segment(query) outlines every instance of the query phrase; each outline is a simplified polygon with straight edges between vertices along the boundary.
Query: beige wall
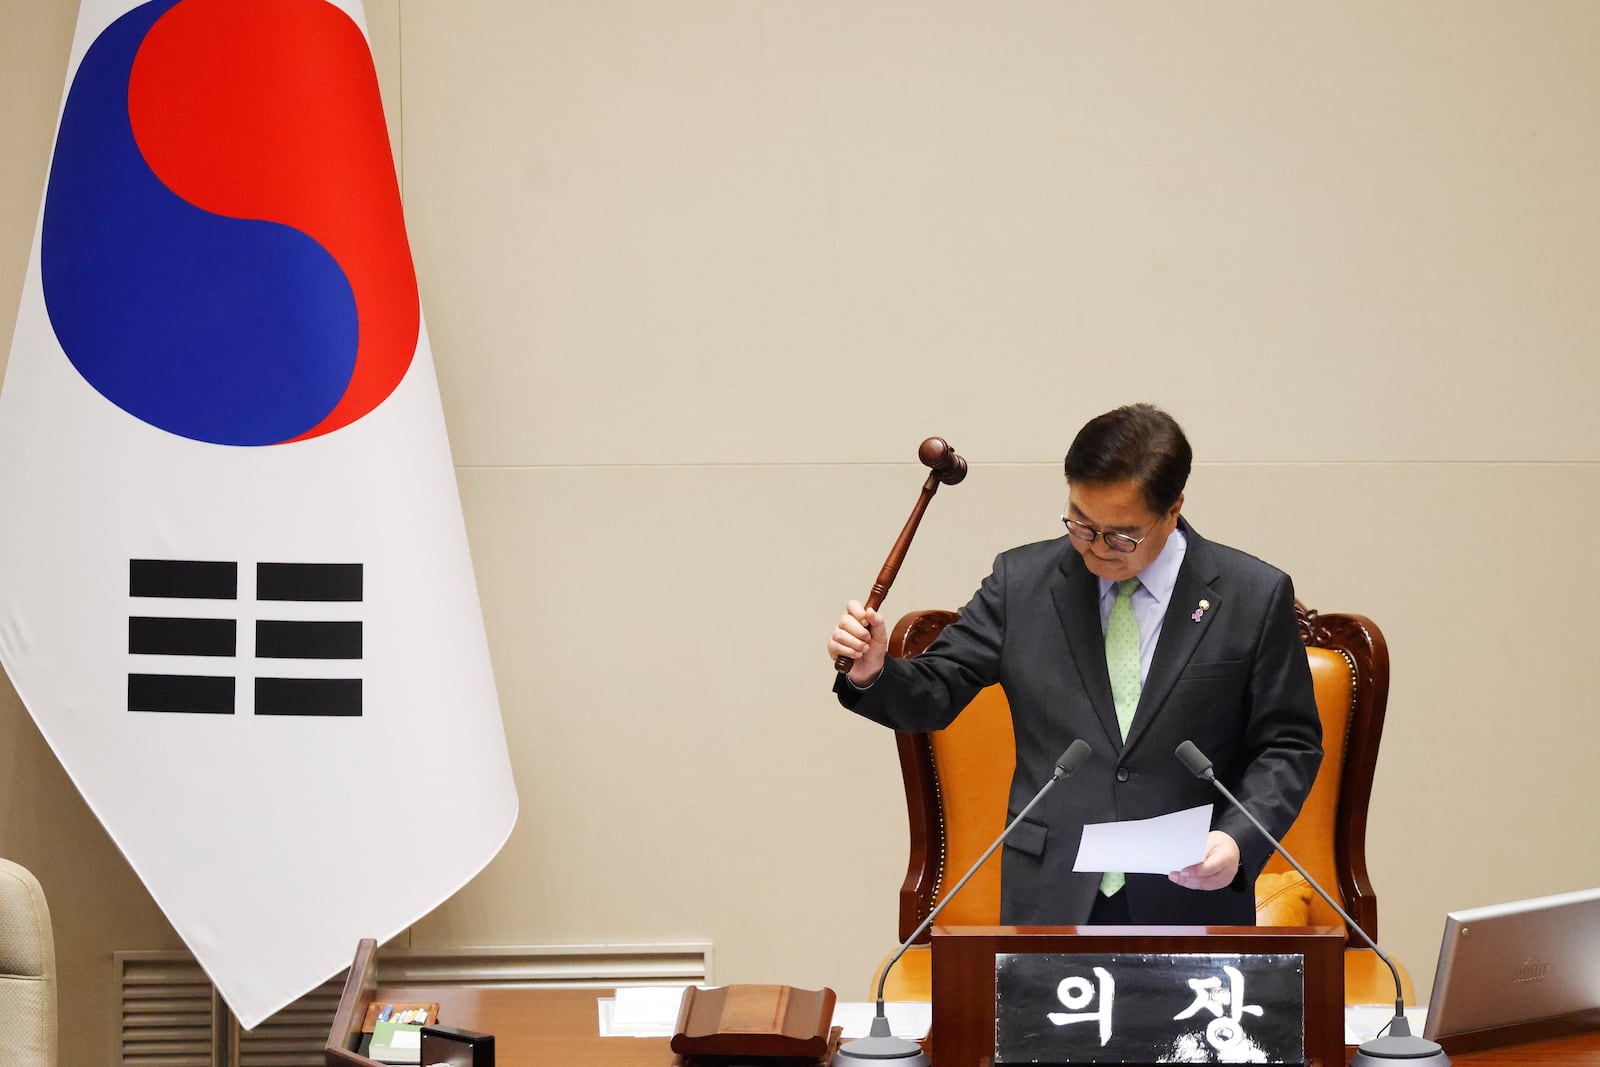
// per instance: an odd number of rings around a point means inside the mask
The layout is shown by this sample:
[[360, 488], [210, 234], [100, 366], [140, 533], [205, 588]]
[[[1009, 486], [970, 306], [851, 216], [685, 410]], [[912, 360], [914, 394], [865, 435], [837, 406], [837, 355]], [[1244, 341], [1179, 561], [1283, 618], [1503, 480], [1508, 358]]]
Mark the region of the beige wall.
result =
[[[1600, 8], [1588, 3], [680, 3], [385, 0], [368, 4], [522, 802], [519, 828], [484, 875], [413, 930], [425, 945], [713, 940], [717, 980], [829, 984], [854, 999], [892, 938], [905, 826], [891, 735], [836, 709], [821, 643], [844, 598], [864, 593], [917, 492], [916, 442], [945, 434], [973, 463], [967, 483], [939, 494], [887, 610], [960, 605], [1001, 547], [1057, 533], [1060, 453], [1085, 417], [1130, 398], [1162, 401], [1186, 424], [1200, 457], [1186, 511], [1199, 530], [1285, 566], [1310, 605], [1369, 613], [1388, 634], [1395, 672], [1369, 846], [1385, 941], [1427, 989], [1444, 910], [1599, 884], [1589, 611], [1600, 589], [1594, 544], [1600, 452], [1588, 413], [1600, 383]], [[38, 869], [57, 911], [75, 1062], [109, 1058], [111, 950], [174, 945], [174, 937], [74, 792], [8, 688], [0, 696], [0, 851]], [[0, 337], [7, 337], [35, 223], [72, 27], [73, 4], [0, 0]], [[1542, 535], [1490, 536], [1490, 524]]]

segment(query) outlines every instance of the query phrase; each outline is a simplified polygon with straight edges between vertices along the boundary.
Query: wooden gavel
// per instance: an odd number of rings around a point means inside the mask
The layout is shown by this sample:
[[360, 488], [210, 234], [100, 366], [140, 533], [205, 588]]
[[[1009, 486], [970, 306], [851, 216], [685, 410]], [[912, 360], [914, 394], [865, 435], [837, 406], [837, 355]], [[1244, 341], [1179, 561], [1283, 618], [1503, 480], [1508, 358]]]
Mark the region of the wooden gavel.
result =
[[[930, 472], [908, 519], [882, 567], [864, 604], [869, 611], [880, 607], [895, 579], [928, 504], [940, 484], [954, 485], [963, 480], [967, 472], [967, 462], [941, 437], [930, 437], [922, 442], [918, 451], [919, 460]], [[847, 673], [855, 661], [842, 655], [835, 659], [834, 667], [840, 673]]]

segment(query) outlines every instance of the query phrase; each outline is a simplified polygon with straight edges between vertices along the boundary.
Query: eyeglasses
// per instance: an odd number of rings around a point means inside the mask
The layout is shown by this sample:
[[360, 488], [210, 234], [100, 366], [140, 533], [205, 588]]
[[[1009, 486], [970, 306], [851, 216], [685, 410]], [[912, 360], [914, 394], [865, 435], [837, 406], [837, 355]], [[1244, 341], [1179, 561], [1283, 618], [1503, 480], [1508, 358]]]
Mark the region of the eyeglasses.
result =
[[1134, 552], [1148, 536], [1149, 531], [1155, 524], [1148, 528], [1143, 536], [1136, 538], [1122, 533], [1101, 531], [1090, 525], [1070, 518], [1064, 512], [1060, 517], [1070, 536], [1077, 540], [1091, 544], [1099, 537], [1111, 551], [1124, 554]]

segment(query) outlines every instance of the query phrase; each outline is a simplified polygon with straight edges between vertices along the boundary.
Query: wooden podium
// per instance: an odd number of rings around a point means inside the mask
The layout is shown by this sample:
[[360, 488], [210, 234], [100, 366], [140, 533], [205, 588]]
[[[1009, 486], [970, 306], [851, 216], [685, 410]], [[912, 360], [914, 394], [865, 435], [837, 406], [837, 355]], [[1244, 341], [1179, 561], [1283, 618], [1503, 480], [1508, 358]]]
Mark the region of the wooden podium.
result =
[[[1289, 958], [1298, 964], [1303, 980], [1303, 1053], [1306, 1063], [1334, 1067], [1347, 1061], [1343, 1037], [1343, 981], [1344, 931], [1331, 927], [934, 927], [932, 936], [933, 1004], [932, 1056], [938, 1067], [992, 1067], [1002, 1034], [997, 1033], [998, 970], [1021, 957], [1038, 957], [1052, 981], [1066, 972], [1048, 965], [1058, 960], [1102, 959], [1126, 970], [1175, 957]], [[1067, 1008], [1089, 1003], [1096, 993], [1084, 985], [1081, 1003], [1069, 1002]], [[1110, 1033], [1109, 1001], [1104, 1008], [1108, 1013], [1103, 1034]], [[1218, 989], [1215, 1005], [1227, 998], [1226, 990]], [[1195, 997], [1195, 1008], [1204, 1007], [1204, 994]], [[1100, 1017], [1078, 1015], [1072, 1023]], [[1194, 989], [1178, 986], [1187, 997]], [[1203, 1024], [1207, 1014], [1195, 1010]], [[1108, 980], [1111, 972], [1099, 969]]]

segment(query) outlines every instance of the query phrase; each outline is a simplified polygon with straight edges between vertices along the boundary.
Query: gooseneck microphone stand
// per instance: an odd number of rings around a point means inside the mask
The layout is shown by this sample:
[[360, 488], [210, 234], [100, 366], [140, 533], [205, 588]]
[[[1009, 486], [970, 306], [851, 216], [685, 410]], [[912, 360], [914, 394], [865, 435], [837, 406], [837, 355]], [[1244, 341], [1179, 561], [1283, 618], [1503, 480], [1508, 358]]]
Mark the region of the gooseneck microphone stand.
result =
[[871, 1067], [875, 1065], [892, 1065], [896, 1067], [929, 1067], [930, 1061], [916, 1042], [892, 1036], [886, 1014], [884, 992], [888, 976], [893, 967], [911, 946], [931, 925], [940, 912], [975, 874], [1020, 822], [1059, 780], [1069, 775], [1088, 759], [1092, 751], [1085, 741], [1077, 738], [1057, 759], [1053, 775], [1002, 831], [997, 838], [896, 951], [885, 967], [877, 988], [876, 1013], [867, 1036], [842, 1044], [833, 1059], [833, 1067]]
[[1399, 973], [1392, 960], [1323, 887], [1318, 883], [1249, 810], [1216, 778], [1211, 761], [1188, 739], [1176, 748], [1175, 755], [1191, 773], [1214, 786], [1257, 829], [1344, 921], [1378, 956], [1390, 969], [1396, 988], [1395, 1012], [1384, 1035], [1361, 1044], [1349, 1067], [1369, 1067], [1403, 1061], [1416, 1067], [1447, 1067], [1451, 1062], [1437, 1043], [1412, 1033], [1405, 1015]]

